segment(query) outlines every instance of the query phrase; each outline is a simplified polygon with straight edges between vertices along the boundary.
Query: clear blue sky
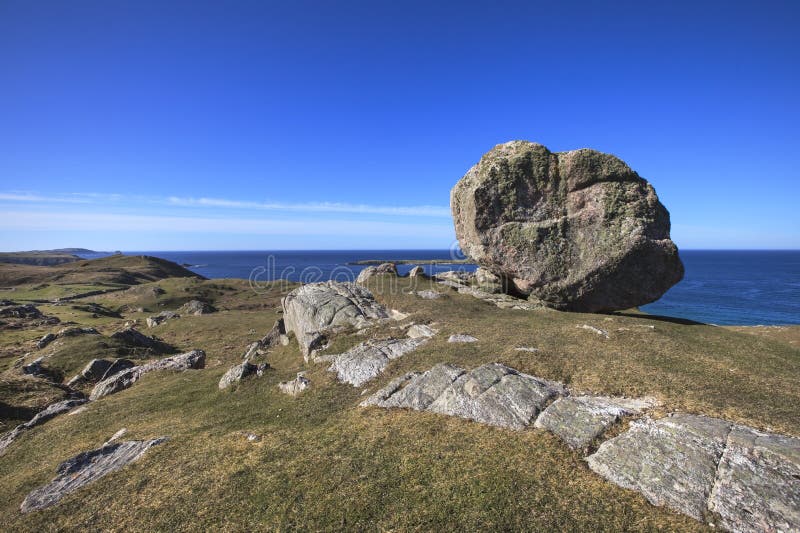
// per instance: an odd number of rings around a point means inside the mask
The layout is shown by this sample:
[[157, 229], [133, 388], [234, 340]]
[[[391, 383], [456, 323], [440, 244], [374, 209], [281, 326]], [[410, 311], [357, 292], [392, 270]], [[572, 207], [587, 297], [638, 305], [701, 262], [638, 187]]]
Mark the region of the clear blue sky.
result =
[[673, 237], [681, 248], [800, 248], [800, 3], [793, 1], [548, 2], [320, 1], [0, 1], [0, 250], [74, 246], [126, 250], [359, 248], [447, 248], [454, 238], [448, 206], [450, 188], [492, 145], [514, 139], [529, 139], [557, 151], [588, 147], [617, 154], [652, 183], [672, 215]]

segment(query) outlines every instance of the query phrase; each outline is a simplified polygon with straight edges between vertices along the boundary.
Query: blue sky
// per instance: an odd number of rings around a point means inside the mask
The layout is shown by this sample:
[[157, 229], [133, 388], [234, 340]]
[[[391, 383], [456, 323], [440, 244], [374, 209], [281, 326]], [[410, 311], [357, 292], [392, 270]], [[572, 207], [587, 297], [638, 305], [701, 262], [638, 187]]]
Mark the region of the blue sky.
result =
[[448, 206], [450, 187], [493, 145], [513, 139], [539, 141], [555, 151], [589, 147], [618, 155], [652, 183], [672, 216], [673, 238], [681, 248], [800, 248], [798, 203], [800, 158], [800, 4], [791, 1], [715, 2], [429, 2], [328, 2], [27, 1], [1, 0], [0, 19], [0, 250], [77, 246], [109, 250], [389, 248], [448, 248], [454, 237]]

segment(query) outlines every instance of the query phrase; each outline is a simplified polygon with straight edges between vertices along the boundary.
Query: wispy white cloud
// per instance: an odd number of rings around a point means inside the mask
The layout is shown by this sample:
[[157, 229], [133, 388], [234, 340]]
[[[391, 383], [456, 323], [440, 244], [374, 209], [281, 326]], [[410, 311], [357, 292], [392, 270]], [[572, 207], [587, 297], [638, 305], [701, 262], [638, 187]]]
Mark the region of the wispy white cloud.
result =
[[66, 203], [87, 204], [104, 204], [109, 201], [122, 203], [126, 200], [135, 201], [139, 206], [143, 203], [176, 207], [237, 210], [278, 211], [304, 213], [336, 213], [365, 214], [414, 217], [451, 218], [449, 207], [428, 205], [414, 206], [394, 206], [325, 202], [308, 202], [300, 203], [247, 201], [232, 199], [200, 197], [154, 197], [130, 196], [119, 194], [93, 193], [70, 193], [54, 195], [42, 195], [35, 193], [12, 191], [8, 192], [0, 192], [0, 201], [12, 203], [41, 204]]
[[298, 203], [264, 202], [243, 201], [215, 198], [169, 197], [168, 200], [170, 204], [178, 206], [201, 207], [214, 207], [238, 209], [247, 209], [281, 211], [351, 213], [390, 215], [440, 217], [451, 217], [450, 210], [446, 207], [425, 205], [421, 206], [378, 206], [374, 205], [322, 202]]
[[58, 229], [59, 231], [164, 232], [270, 235], [328, 235], [340, 237], [353, 236], [387, 236], [423, 234], [427, 236], [435, 235], [447, 239], [452, 233], [452, 225], [443, 223], [437, 224], [389, 222], [368, 222], [345, 220], [326, 220], [322, 223], [314, 219], [294, 220], [195, 217], [187, 216], [131, 215], [107, 213], [33, 213], [25, 211], [6, 211], [0, 219], [0, 231], [37, 231]]

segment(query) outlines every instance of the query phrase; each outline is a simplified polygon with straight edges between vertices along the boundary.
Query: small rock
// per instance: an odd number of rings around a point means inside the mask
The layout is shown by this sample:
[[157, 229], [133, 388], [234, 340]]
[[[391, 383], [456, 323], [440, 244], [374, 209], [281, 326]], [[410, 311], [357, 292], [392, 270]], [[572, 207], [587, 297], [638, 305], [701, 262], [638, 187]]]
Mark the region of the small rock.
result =
[[470, 343], [477, 342], [478, 339], [470, 335], [461, 333], [463, 334], [457, 334], [451, 335], [448, 339], [447, 343]]
[[278, 386], [281, 391], [292, 396], [297, 396], [310, 386], [310, 381], [305, 377], [303, 372], [298, 372], [295, 379], [287, 382], [280, 382]]
[[435, 336], [439, 332], [427, 325], [421, 324], [415, 324], [408, 328], [407, 335], [410, 338], [427, 338]]
[[150, 328], [154, 327], [168, 320], [180, 318], [180, 315], [172, 311], [163, 311], [156, 315], [147, 318], [146, 321], [147, 326]]
[[575, 326], [579, 329], [583, 329], [594, 333], [604, 337], [605, 338], [610, 338], [607, 330], [600, 329], [586, 324], [582, 324], [584, 325]]
[[127, 428], [121, 428], [104, 443], [103, 446], [106, 446], [117, 440], [123, 436], [127, 433]]
[[425, 276], [425, 272], [423, 267], [421, 266], [414, 266], [409, 272], [408, 276], [411, 277], [421, 277]]
[[219, 389], [225, 389], [247, 377], [253, 374], [262, 375], [264, 370], [267, 366], [266, 364], [259, 365], [255, 365], [246, 361], [241, 364], [233, 367], [226, 372], [222, 377], [219, 383]]
[[48, 345], [50, 343], [57, 338], [55, 334], [49, 333], [45, 335], [37, 342], [37, 349], [42, 349]]
[[190, 300], [180, 307], [177, 311], [181, 314], [198, 316], [205, 314], [213, 313], [217, 311], [213, 306], [205, 302], [198, 300]]
[[522, 346], [520, 346], [515, 348], [515, 352], [516, 351], [534, 353], [541, 351], [538, 348]]
[[441, 298], [442, 294], [440, 292], [431, 290], [421, 290], [423, 291], [418, 291], [414, 294], [423, 299], [433, 300]]
[[137, 347], [150, 348], [159, 351], [167, 349], [166, 345], [153, 337], [145, 335], [132, 327], [130, 327], [116, 332], [111, 335], [111, 338], [116, 339], [127, 345]]

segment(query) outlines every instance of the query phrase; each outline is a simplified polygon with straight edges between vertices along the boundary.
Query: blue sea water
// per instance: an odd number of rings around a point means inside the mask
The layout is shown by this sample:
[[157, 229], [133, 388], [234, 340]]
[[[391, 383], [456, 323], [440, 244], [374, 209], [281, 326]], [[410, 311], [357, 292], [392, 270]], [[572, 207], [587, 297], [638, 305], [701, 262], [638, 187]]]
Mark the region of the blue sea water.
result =
[[[685, 278], [658, 301], [641, 308], [648, 313], [722, 325], [753, 325], [800, 324], [800, 251], [711, 251], [689, 250], [680, 252], [686, 269]], [[210, 251], [182, 252], [158, 251], [125, 253], [152, 255], [189, 266], [190, 270], [209, 278], [235, 277], [263, 281], [283, 278], [295, 281], [312, 282], [334, 278], [339, 280], [352, 279], [365, 267], [349, 264], [354, 261], [372, 259], [452, 259], [451, 250], [404, 250], [364, 251], [236, 251], [232, 252]], [[424, 265], [427, 274], [455, 269], [474, 270], [474, 265], [452, 264]], [[414, 265], [398, 265], [398, 272], [406, 274]]]

